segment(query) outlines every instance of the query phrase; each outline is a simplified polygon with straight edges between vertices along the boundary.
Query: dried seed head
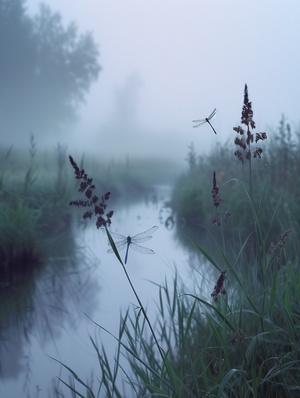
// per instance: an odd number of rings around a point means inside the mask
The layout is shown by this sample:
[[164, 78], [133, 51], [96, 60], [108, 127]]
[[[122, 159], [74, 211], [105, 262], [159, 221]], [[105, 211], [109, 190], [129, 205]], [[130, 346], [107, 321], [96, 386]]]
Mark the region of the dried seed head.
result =
[[226, 269], [222, 271], [219, 277], [212, 293], [211, 296], [214, 300], [216, 303], [218, 300], [218, 296], [221, 292], [222, 295], [226, 295], [226, 291], [224, 287], [224, 282], [226, 278], [227, 269], [226, 271]]
[[224, 202], [224, 199], [219, 197], [219, 187], [217, 186], [216, 179], [216, 174], [214, 171], [213, 176], [213, 186], [211, 192], [211, 193], [213, 200], [213, 205], [216, 207], [220, 207], [218, 206], [222, 203], [220, 202]]
[[244, 93], [244, 102], [243, 106], [242, 113], [241, 123], [246, 125], [248, 128], [249, 131], [249, 125], [253, 130], [255, 127], [255, 123], [253, 120], [253, 115], [252, 104], [249, 100], [248, 95], [248, 89], [247, 84], [245, 84]]
[[276, 252], [277, 252], [277, 257], [280, 257], [282, 251], [285, 246], [286, 239], [289, 233], [290, 233], [294, 230], [291, 228], [290, 228], [287, 230], [282, 234], [280, 239], [277, 244], [274, 244], [272, 241], [271, 243], [268, 250], [268, 254], [271, 255]]
[[230, 343], [234, 345], [239, 342], [242, 342], [244, 339], [245, 338], [245, 334], [243, 330], [239, 329], [233, 336], [230, 340]]
[[113, 211], [109, 211], [105, 216], [105, 211], [107, 207], [107, 202], [110, 197], [110, 192], [105, 193], [100, 200], [97, 195], [93, 195], [93, 191], [95, 190], [95, 186], [96, 185], [92, 184], [93, 179], [88, 177], [83, 168], [81, 171], [73, 158], [70, 155], [69, 158], [70, 162], [74, 170], [75, 178], [82, 180], [79, 187], [78, 191], [85, 194], [87, 200], [83, 200], [79, 199], [70, 202], [70, 204], [79, 207], [93, 207], [93, 211], [90, 210], [85, 212], [83, 215], [83, 220], [91, 219], [94, 214], [97, 218], [96, 224], [97, 228], [111, 224], [111, 219], [113, 215]]
[[[252, 148], [251, 145], [254, 141], [254, 135], [251, 130], [255, 129], [255, 123], [253, 120], [253, 116], [252, 103], [249, 101], [247, 84], [245, 85], [244, 92], [244, 99], [242, 111], [241, 123], [247, 126], [247, 130], [245, 130], [240, 126], [232, 128], [239, 136], [234, 138], [234, 144], [240, 148], [233, 153], [243, 164], [245, 159], [250, 161], [252, 157], [255, 158], [257, 157], [260, 158], [263, 151], [261, 147]], [[267, 135], [264, 131], [260, 133], [256, 133], [255, 140], [256, 144], [259, 140], [263, 140], [267, 139]]]

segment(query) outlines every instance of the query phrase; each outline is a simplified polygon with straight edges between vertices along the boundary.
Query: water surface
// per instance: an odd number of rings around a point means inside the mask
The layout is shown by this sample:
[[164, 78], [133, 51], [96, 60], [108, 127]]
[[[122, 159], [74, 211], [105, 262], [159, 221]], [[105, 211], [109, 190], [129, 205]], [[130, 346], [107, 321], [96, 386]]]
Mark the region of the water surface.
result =
[[[22, 397], [46, 397], [52, 391], [51, 380], [57, 380], [57, 375], [67, 382], [69, 375], [53, 358], [57, 359], [71, 368], [85, 381], [97, 376], [98, 365], [95, 351], [90, 342], [89, 335], [104, 344], [109, 358], [113, 361], [115, 350], [115, 341], [104, 332], [99, 333], [99, 329], [91, 319], [107, 329], [114, 335], [118, 335], [120, 313], [125, 311], [128, 307], [136, 308], [137, 303], [118, 261], [114, 255], [106, 252], [109, 248], [106, 235], [91, 222], [85, 229], [76, 231], [77, 247], [72, 255], [65, 257], [57, 257], [54, 252], [44, 268], [15, 291], [5, 294], [5, 307], [6, 315], [1, 317], [1, 337], [2, 345], [0, 353], [1, 370], [0, 391], [1, 398]], [[200, 267], [199, 260], [191, 255], [190, 250], [181, 246], [176, 236], [175, 229], [169, 231], [161, 222], [160, 209], [169, 198], [169, 187], [159, 187], [157, 194], [149, 196], [140, 202], [116, 206], [112, 222], [111, 231], [132, 236], [155, 225], [160, 225], [152, 239], [142, 245], [154, 249], [155, 255], [146, 255], [130, 250], [126, 267], [136, 289], [150, 318], [154, 322], [157, 312], [158, 284], [163, 284], [165, 280], [172, 281], [176, 269], [180, 277], [186, 283], [187, 293], [193, 284], [192, 268]], [[72, 396], [67, 389], [61, 389], [67, 391], [66, 396]], [[125, 251], [120, 252], [124, 259]]]

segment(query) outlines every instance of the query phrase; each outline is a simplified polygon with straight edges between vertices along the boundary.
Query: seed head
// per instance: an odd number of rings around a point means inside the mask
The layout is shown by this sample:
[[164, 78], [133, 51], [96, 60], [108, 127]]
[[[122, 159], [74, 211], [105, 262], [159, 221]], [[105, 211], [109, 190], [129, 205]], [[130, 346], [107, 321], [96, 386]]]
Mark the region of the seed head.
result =
[[[241, 123], [247, 126], [246, 130], [240, 126], [232, 128], [239, 136], [235, 137], [234, 144], [239, 148], [233, 153], [243, 164], [245, 159], [250, 161], [252, 157], [255, 158], [257, 157], [260, 158], [263, 151], [262, 147], [256, 147], [252, 148], [251, 144], [253, 144], [254, 140], [254, 135], [251, 130], [255, 129], [255, 123], [253, 119], [253, 115], [252, 104], [249, 100], [248, 93], [248, 88], [245, 84], [244, 93], [244, 99], [243, 106], [242, 110]], [[267, 135], [264, 131], [260, 133], [256, 133], [255, 138], [255, 143], [259, 142], [258, 141], [267, 139]]]
[[214, 300], [216, 303], [218, 300], [218, 296], [221, 292], [222, 295], [226, 295], [226, 291], [224, 287], [224, 282], [226, 278], [227, 269], [226, 271], [226, 269], [222, 271], [219, 277], [212, 293], [211, 296]]
[[219, 207], [222, 201], [223, 203], [224, 201], [224, 199], [219, 197], [219, 187], [217, 186], [216, 179], [216, 174], [217, 173], [213, 172], [213, 186], [211, 192], [211, 193], [213, 200], [213, 204], [215, 207]]
[[83, 220], [91, 219], [94, 214], [97, 218], [96, 225], [98, 229], [99, 228], [111, 224], [111, 219], [113, 215], [113, 211], [110, 211], [105, 214], [107, 207], [107, 202], [110, 197], [110, 192], [105, 193], [101, 198], [94, 194], [95, 186], [93, 183], [93, 179], [88, 177], [83, 168], [81, 171], [78, 166], [72, 157], [73, 156], [69, 156], [70, 162], [74, 170], [75, 178], [81, 180], [80, 185], [78, 192], [83, 193], [87, 199], [84, 200], [80, 199], [69, 202], [71, 203], [69, 204], [77, 207], [93, 207], [93, 211], [91, 210], [86, 211], [83, 215]]

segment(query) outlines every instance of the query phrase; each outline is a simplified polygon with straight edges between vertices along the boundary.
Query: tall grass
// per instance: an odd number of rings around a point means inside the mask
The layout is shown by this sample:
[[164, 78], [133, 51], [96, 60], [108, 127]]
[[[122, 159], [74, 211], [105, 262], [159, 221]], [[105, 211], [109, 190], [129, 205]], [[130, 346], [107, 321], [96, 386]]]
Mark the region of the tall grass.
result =
[[[94, 196], [94, 186], [83, 170], [73, 166], [76, 176], [84, 182], [80, 189], [86, 198], [72, 203], [87, 208], [84, 218], [97, 217], [96, 225], [105, 229], [111, 245], [136, 296], [139, 312], [127, 310], [120, 320], [119, 334], [113, 337], [117, 343], [117, 349], [112, 366], [105, 347], [94, 338], [89, 337], [99, 360], [98, 386], [94, 389], [67, 365], [62, 365], [73, 375], [70, 382], [60, 381], [68, 386], [74, 396], [87, 397], [174, 397], [178, 398], [227, 397], [247, 398], [300, 397], [300, 391], [300, 312], [299, 307], [300, 295], [299, 257], [296, 250], [287, 250], [288, 241], [296, 240], [295, 233], [299, 221], [291, 227], [291, 219], [281, 215], [283, 197], [277, 194], [272, 180], [268, 186], [254, 164], [271, 155], [257, 144], [268, 139], [266, 132], [254, 134], [255, 125], [251, 103], [245, 86], [241, 125], [233, 129], [237, 132], [235, 157], [228, 164], [237, 161], [243, 168], [238, 177], [231, 176], [225, 180], [229, 173], [237, 171], [238, 163], [234, 168], [217, 170], [219, 162], [215, 160], [210, 171], [211, 181], [208, 194], [213, 211], [211, 221], [214, 227], [221, 231], [223, 237], [221, 244], [217, 241], [211, 253], [194, 239], [194, 245], [201, 255], [206, 268], [192, 276], [197, 282], [193, 291], [189, 291], [175, 274], [172, 285], [165, 283], [158, 287], [158, 316], [154, 323], [149, 318], [124, 266], [108, 228], [114, 215], [106, 209], [108, 196]], [[202, 203], [207, 195], [207, 185], [198, 187], [196, 177], [198, 168], [195, 154], [191, 146], [188, 161], [194, 166], [189, 176], [190, 192], [183, 201], [192, 198]], [[229, 215], [226, 192], [228, 185], [235, 196]], [[193, 207], [190, 219], [199, 217], [198, 209]], [[120, 374], [127, 385], [125, 391], [118, 382]], [[228, 152], [220, 147], [218, 153], [227, 159]], [[121, 360], [124, 356], [129, 367], [124, 368]], [[230, 233], [234, 240], [229, 240], [224, 236]], [[97, 325], [100, 331], [110, 332]], [[219, 179], [223, 179], [221, 188], [218, 184]], [[237, 229], [233, 220], [239, 220]], [[227, 256], [229, 244], [231, 256]], [[193, 206], [189, 201], [185, 207]]]
[[[283, 118], [277, 132], [268, 133], [268, 140], [255, 142], [255, 133], [253, 136], [254, 142], [248, 145], [243, 142], [239, 145], [246, 145], [244, 151], [240, 146], [227, 144], [222, 146], [218, 143], [208, 156], [198, 156], [191, 145], [187, 158], [189, 168], [178, 180], [174, 188], [170, 205], [180, 225], [185, 225], [189, 234], [196, 236], [202, 234], [201, 239], [205, 239], [205, 231], [209, 228], [222, 245], [222, 240], [225, 236], [228, 249], [233, 251], [233, 257], [237, 254], [240, 243], [249, 237], [257, 220], [249, 213], [254, 211], [250, 204], [255, 203], [255, 210], [259, 219], [260, 226], [267, 235], [269, 242], [277, 240], [289, 225], [299, 229], [300, 220], [299, 191], [300, 184], [298, 170], [300, 165], [298, 155], [300, 142], [298, 132], [292, 132], [290, 127]], [[214, 169], [216, 173], [216, 177], [226, 202], [217, 209], [211, 206], [210, 193]], [[231, 213], [230, 221], [222, 226], [226, 232], [218, 238], [220, 234], [212, 224], [212, 220], [225, 217], [226, 213]], [[296, 259], [298, 255], [298, 250], [294, 240], [289, 243], [290, 256]], [[248, 152], [256, 153], [256, 158], [246, 158]], [[241, 161], [233, 156], [234, 152], [241, 153]], [[262, 148], [261, 159], [257, 154]], [[262, 143], [261, 147], [257, 147], [260, 142]]]
[[22, 274], [27, 273], [41, 263], [49, 253], [51, 244], [60, 233], [70, 232], [71, 222], [71, 213], [66, 203], [72, 190], [65, 176], [66, 168], [62, 161], [65, 153], [61, 147], [57, 148], [58, 162], [52, 166], [57, 169], [57, 173], [60, 177], [55, 180], [46, 170], [42, 170], [41, 160], [37, 160], [38, 153], [35, 138], [31, 135], [29, 149], [29, 157], [22, 156], [11, 148], [1, 156], [2, 170], [0, 189], [0, 278], [2, 284], [12, 284], [14, 280], [19, 280]]

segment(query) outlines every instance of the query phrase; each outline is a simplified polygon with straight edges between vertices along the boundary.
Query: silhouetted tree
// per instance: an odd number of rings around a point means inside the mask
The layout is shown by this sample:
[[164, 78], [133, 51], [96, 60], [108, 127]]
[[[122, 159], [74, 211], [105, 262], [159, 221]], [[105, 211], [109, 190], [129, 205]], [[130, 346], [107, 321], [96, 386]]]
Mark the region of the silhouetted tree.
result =
[[46, 131], [54, 128], [61, 122], [74, 118], [78, 106], [83, 100], [92, 82], [97, 79], [100, 68], [98, 61], [98, 50], [90, 33], [80, 35], [74, 22], [65, 28], [62, 23], [60, 14], [52, 12], [48, 6], [41, 4], [38, 15], [31, 17], [26, 13], [25, 0], [0, 0], [0, 130], [10, 134], [32, 131]]

